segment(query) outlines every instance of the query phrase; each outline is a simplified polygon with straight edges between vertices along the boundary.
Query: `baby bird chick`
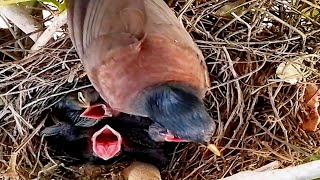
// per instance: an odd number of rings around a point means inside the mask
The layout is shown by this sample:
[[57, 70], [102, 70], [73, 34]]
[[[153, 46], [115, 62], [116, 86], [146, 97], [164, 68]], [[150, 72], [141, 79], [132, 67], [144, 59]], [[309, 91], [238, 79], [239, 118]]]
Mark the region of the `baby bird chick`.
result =
[[79, 91], [70, 93], [63, 97], [55, 106], [55, 110], [54, 114], [60, 115], [60, 119], [67, 119], [72, 120], [72, 124], [76, 126], [85, 127], [89, 127], [93, 126], [97, 123], [102, 119], [108, 117], [112, 117], [113, 115], [117, 115], [117, 113], [107, 106], [100, 97], [99, 93], [93, 88], [86, 88]]

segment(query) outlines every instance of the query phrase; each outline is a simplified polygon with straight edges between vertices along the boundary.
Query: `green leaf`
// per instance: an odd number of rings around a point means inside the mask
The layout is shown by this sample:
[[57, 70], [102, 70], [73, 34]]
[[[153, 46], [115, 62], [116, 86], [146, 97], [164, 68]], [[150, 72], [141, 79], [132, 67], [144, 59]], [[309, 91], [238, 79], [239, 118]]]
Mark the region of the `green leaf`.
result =
[[303, 160], [304, 163], [311, 162], [311, 161], [320, 160], [320, 154], [316, 154], [312, 155]]
[[315, 16], [319, 15], [319, 10], [315, 8], [309, 7], [307, 7], [303, 9], [302, 8], [301, 13], [305, 16], [310, 18], [317, 17]]
[[60, 12], [66, 9], [65, 2], [66, 1], [51, 0], [37, 0], [41, 2], [46, 2], [51, 3], [57, 7]]
[[215, 15], [218, 16], [223, 17], [230, 18], [234, 17], [230, 14], [233, 12], [238, 15], [240, 15], [245, 9], [245, 7], [241, 6], [243, 4], [247, 1], [243, 0], [237, 0], [237, 1], [230, 3], [224, 5], [216, 11]]
[[[65, 1], [63, 0], [37, 0], [40, 2], [44, 2], [51, 3], [56, 7], [57, 7], [60, 12], [66, 9]], [[26, 2], [32, 1], [36, 1], [34, 0], [0, 0], [0, 5], [5, 5], [14, 4]]]
[[0, 0], [0, 5], [7, 5], [20, 3], [24, 2], [33, 1], [31, 0]]
[[319, 15], [319, 10], [315, 9], [313, 9], [312, 13], [312, 17], [314, 17], [318, 15]]

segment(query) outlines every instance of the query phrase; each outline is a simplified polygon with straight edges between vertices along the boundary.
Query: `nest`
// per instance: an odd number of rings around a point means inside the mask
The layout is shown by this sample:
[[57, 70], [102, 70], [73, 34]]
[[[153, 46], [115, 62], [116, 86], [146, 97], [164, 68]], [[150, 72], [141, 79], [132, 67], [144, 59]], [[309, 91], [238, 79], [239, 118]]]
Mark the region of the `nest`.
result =
[[[302, 163], [319, 155], [320, 136], [319, 132], [306, 132], [300, 128], [303, 118], [301, 114], [303, 103], [304, 84], [318, 82], [319, 73], [313, 73], [307, 78], [302, 78], [294, 85], [289, 84], [278, 78], [275, 71], [280, 63], [301, 59], [305, 61], [305, 66], [315, 72], [319, 71], [320, 47], [320, 23], [319, 6], [314, 2], [304, 0], [288, 1], [263, 0], [243, 1], [222, 1], [200, 0], [179, 1], [169, 0], [169, 4], [195, 40], [205, 56], [212, 84], [205, 100], [208, 110], [219, 126], [213, 140], [224, 155], [220, 157], [215, 156], [204, 147], [190, 143], [181, 149], [179, 143], [168, 167], [162, 170], [163, 179], [216, 179], [228, 176], [244, 170], [253, 170], [274, 161], [279, 161], [283, 167]], [[4, 108], [0, 108], [0, 169], [3, 177], [13, 174], [22, 179], [58, 179], [64, 177], [66, 171], [76, 174], [80, 177], [84, 177], [86, 173], [95, 171], [107, 178], [113, 177], [125, 164], [114, 164], [106, 166], [90, 166], [89, 170], [83, 170], [83, 167], [68, 167], [56, 160], [43, 138], [39, 137], [39, 132], [47, 118], [51, 107], [63, 94], [91, 86], [82, 67], [65, 29], [63, 35], [35, 53], [28, 54], [25, 49], [19, 47], [9, 33], [7, 37], [0, 39], [1, 62], [0, 69], [0, 105]]]

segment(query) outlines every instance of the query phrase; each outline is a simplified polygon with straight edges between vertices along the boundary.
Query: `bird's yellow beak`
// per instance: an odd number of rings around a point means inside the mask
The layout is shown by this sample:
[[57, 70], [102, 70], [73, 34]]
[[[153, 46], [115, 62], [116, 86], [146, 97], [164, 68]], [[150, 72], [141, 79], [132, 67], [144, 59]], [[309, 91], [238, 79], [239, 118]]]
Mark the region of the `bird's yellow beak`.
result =
[[90, 107], [90, 102], [88, 102], [86, 98], [84, 96], [82, 92], [78, 92], [78, 99], [81, 104], [80, 106], [84, 108], [86, 108]]
[[209, 144], [208, 143], [207, 148], [216, 155], [219, 156], [221, 156], [221, 152], [219, 150], [216, 145], [212, 144]]

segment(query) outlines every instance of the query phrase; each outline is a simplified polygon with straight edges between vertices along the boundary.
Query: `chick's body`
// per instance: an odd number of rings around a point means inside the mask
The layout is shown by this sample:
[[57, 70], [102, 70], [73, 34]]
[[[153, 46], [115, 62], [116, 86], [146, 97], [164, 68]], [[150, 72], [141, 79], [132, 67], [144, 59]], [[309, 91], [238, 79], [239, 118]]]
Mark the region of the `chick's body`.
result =
[[94, 119], [80, 116], [87, 107], [94, 103], [99, 102], [100, 95], [99, 94], [94, 88], [86, 88], [76, 92], [69, 93], [60, 99], [60, 101], [55, 104], [55, 108], [53, 108], [53, 114], [59, 119], [65, 119], [75, 126], [84, 127], [89, 127], [94, 126], [97, 122], [98, 124], [99, 119]]
[[[56, 125], [46, 127], [41, 133], [41, 135], [56, 137], [51, 139], [55, 147], [64, 151], [65, 151], [72, 156], [74, 155], [78, 158], [82, 159], [86, 159], [94, 161], [98, 160], [93, 151], [92, 144], [92, 135], [107, 124], [120, 134], [123, 140], [122, 145], [122, 151], [128, 155], [134, 155], [148, 156], [154, 159], [162, 161], [167, 160], [163, 152], [163, 143], [159, 142], [155, 142], [149, 137], [148, 128], [152, 122], [152, 121], [147, 118], [140, 117], [123, 114], [115, 118], [110, 118], [103, 121], [94, 121], [94, 119], [85, 118], [80, 116], [84, 110], [82, 102], [77, 97], [77, 93], [70, 93], [65, 96], [53, 107], [52, 115], [59, 120]], [[80, 91], [84, 96], [85, 101], [91, 104], [98, 100], [97, 92], [92, 88], [88, 88]], [[58, 143], [53, 139], [58, 139], [59, 143]], [[87, 92], [90, 92], [90, 96], [88, 96]]]
[[[122, 155], [128, 156], [134, 159], [138, 159], [149, 162], [158, 161], [156, 162], [162, 163], [168, 160], [166, 154], [165, 156], [167, 146], [162, 142], [156, 142], [152, 140], [149, 136], [147, 131], [148, 129], [143, 125], [133, 123], [129, 122], [127, 125], [127, 119], [134, 118], [127, 115], [123, 115], [114, 119], [110, 119], [111, 122], [107, 122], [112, 128], [121, 134], [123, 140], [122, 147], [122, 152], [119, 157], [123, 157]], [[102, 121], [94, 126], [85, 128], [73, 125], [71, 120], [65, 119], [65, 121], [61, 122], [57, 125], [45, 128], [41, 133], [42, 135], [49, 136], [54, 136], [57, 141], [58, 139], [58, 145], [55, 140], [53, 141], [55, 149], [59, 149], [66, 152], [72, 157], [76, 154], [76, 158], [79, 158], [83, 160], [100, 161], [98, 157], [94, 153], [92, 149], [92, 145], [91, 138], [93, 134], [106, 124], [106, 121]], [[84, 144], [88, 144], [85, 147]]]

